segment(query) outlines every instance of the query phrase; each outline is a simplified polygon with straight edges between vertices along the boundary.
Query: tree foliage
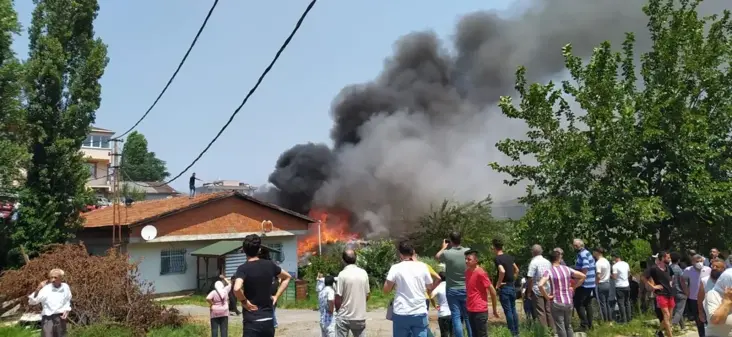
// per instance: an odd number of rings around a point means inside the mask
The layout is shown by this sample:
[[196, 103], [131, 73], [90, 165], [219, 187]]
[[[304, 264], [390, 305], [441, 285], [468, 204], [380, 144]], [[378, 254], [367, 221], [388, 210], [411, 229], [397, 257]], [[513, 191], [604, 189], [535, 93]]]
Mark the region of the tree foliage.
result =
[[124, 174], [124, 179], [130, 181], [136, 181], [155, 182], [165, 180], [170, 174], [167, 170], [165, 161], [158, 159], [154, 152], [149, 152], [147, 140], [143, 134], [133, 131], [127, 138], [123, 147], [122, 156], [121, 167]]
[[527, 84], [523, 67], [517, 71], [516, 88], [521, 98], [517, 106], [510, 97], [501, 97], [500, 106], [507, 117], [524, 120], [530, 129], [523, 138], [503, 140], [496, 146], [515, 162], [509, 165], [491, 164], [494, 168], [511, 176], [508, 185], [528, 180], [527, 194], [522, 200], [530, 205], [525, 221], [524, 240], [565, 247], [573, 236], [585, 237], [589, 243], [607, 246], [637, 238], [649, 241], [655, 249], [675, 246], [704, 247], [724, 244], [725, 236], [711, 234], [728, 233], [732, 210], [732, 186], [730, 180], [732, 165], [732, 76], [730, 72], [732, 24], [729, 11], [705, 19], [697, 15], [698, 0], [650, 0], [643, 9], [647, 16], [652, 49], [640, 55], [639, 68], [634, 48], [634, 35], [628, 32], [620, 52], [613, 51], [609, 42], [600, 43], [587, 63], [573, 55], [571, 45], [562, 49], [571, 78], [560, 84]]
[[45, 244], [65, 241], [81, 223], [79, 212], [89, 200], [90, 195], [85, 186], [88, 176], [82, 156], [79, 150], [95, 119], [95, 112], [100, 104], [101, 87], [99, 81], [108, 62], [106, 46], [94, 34], [93, 24], [99, 8], [96, 0], [36, 0], [29, 32], [29, 56], [24, 66], [24, 82], [25, 106], [31, 158], [27, 168], [27, 178], [21, 196], [22, 210], [12, 235], [15, 246], [24, 245], [32, 254]]

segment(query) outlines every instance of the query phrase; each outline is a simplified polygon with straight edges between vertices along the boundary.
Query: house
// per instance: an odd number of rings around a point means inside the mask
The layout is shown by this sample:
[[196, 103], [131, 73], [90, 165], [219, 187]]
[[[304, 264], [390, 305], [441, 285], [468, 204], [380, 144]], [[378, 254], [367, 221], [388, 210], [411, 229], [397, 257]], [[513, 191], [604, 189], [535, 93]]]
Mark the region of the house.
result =
[[217, 180], [210, 183], [205, 183], [200, 187], [196, 187], [196, 194], [201, 194], [214, 193], [226, 191], [234, 191], [243, 193], [251, 196], [256, 189], [257, 188], [249, 184], [240, 182], [236, 180]]
[[497, 202], [493, 204], [492, 209], [493, 216], [498, 219], [505, 220], [518, 220], [522, 218], [526, 213], [528, 209], [528, 206], [520, 202], [519, 199], [514, 199], [501, 202]]
[[179, 196], [181, 193], [176, 190], [167, 184], [159, 182], [127, 181], [123, 181], [121, 184], [122, 191], [137, 191], [145, 194], [144, 200], [150, 200], [165, 199], [171, 197]]
[[96, 127], [92, 127], [91, 132], [82, 144], [81, 151], [83, 154], [86, 162], [86, 166], [89, 171], [90, 177], [87, 183], [88, 187], [94, 190], [97, 195], [107, 195], [111, 190], [111, 175], [110, 168], [112, 160], [112, 153], [113, 149], [110, 145], [110, 140], [114, 134], [114, 131]]
[[[121, 205], [117, 214], [121, 220], [122, 242], [120, 249], [139, 263], [138, 270], [142, 279], [152, 283], [156, 293], [170, 293], [201, 288], [201, 275], [215, 276], [225, 272], [229, 276], [241, 262], [242, 256], [237, 247], [241, 247], [241, 240], [250, 233], [263, 235], [263, 243], [275, 250], [281, 267], [296, 277], [297, 273], [297, 236], [306, 234], [309, 224], [316, 221], [306, 216], [259, 200], [245, 194], [234, 191], [199, 195], [193, 198], [185, 196], [138, 202], [126, 207]], [[111, 247], [113, 222], [115, 206], [84, 213], [85, 225], [75, 236], [78, 241], [84, 242], [91, 254], [101, 255]], [[149, 240], [142, 239], [142, 228], [156, 228], [156, 236]], [[199, 256], [215, 258], [213, 263], [201, 263]], [[267, 221], [271, 221], [271, 226], [267, 225]]]

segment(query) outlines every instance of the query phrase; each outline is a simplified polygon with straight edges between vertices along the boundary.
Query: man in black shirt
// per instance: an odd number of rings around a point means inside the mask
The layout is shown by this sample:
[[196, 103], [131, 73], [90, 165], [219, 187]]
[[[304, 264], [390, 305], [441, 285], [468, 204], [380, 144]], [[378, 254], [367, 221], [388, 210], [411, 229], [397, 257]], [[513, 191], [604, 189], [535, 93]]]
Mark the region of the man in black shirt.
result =
[[648, 285], [653, 291], [655, 295], [656, 305], [662, 314], [661, 326], [668, 337], [672, 337], [671, 314], [675, 306], [675, 289], [672, 285], [672, 272], [669, 266], [671, 261], [670, 254], [662, 251], [658, 253], [655, 265], [651, 266], [645, 273], [645, 278]]
[[[243, 318], [244, 323], [243, 336], [252, 337], [271, 337], [275, 336], [274, 317], [274, 306], [277, 300], [287, 287], [291, 278], [290, 274], [283, 270], [272, 261], [259, 258], [261, 248], [261, 238], [255, 234], [250, 234], [243, 239], [243, 249], [247, 257], [247, 262], [239, 266], [234, 276], [235, 280], [234, 289], [235, 295], [242, 303], [244, 309]], [[279, 278], [281, 282], [275, 296], [271, 295], [272, 282], [275, 277]]]
[[519, 268], [515, 263], [514, 257], [503, 252], [503, 242], [499, 239], [493, 239], [492, 243], [496, 256], [494, 261], [498, 272], [496, 280], [496, 286], [498, 290], [499, 298], [506, 317], [508, 327], [513, 336], [519, 336], [519, 320], [515, 303], [516, 301], [515, 276], [519, 272]]
[[190, 195], [188, 195], [192, 198], [195, 197], [195, 189], [196, 189], [195, 185], [195, 181], [197, 180], [201, 181], [201, 179], [196, 178], [195, 172], [194, 174], [193, 172], [191, 176], [189, 179], [189, 185]]

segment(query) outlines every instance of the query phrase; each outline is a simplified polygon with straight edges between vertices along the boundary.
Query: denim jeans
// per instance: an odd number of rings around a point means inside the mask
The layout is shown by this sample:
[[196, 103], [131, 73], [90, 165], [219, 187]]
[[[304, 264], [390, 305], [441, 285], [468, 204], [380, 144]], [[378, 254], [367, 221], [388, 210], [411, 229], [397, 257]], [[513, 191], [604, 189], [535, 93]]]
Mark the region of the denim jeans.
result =
[[220, 337], [228, 337], [228, 315], [223, 317], [210, 318], [211, 328], [211, 337], [218, 337], [220, 332]]
[[393, 337], [428, 337], [429, 333], [429, 326], [427, 314], [415, 315], [401, 315], [393, 314], [392, 318], [393, 330]]
[[596, 288], [597, 292], [597, 296], [598, 302], [600, 308], [600, 312], [602, 320], [607, 321], [612, 321], [612, 311], [610, 305], [610, 297], [611, 287], [609, 282], [605, 282], [603, 283], [599, 283]]
[[464, 321], [468, 335], [468, 337], [473, 337], [468, 318], [466, 303], [466, 289], [447, 289], [446, 294], [447, 300], [450, 308], [452, 320], [454, 337], [463, 337], [463, 326], [462, 322]]
[[511, 332], [515, 336], [519, 336], [519, 322], [518, 315], [516, 309], [516, 290], [513, 285], [505, 284], [499, 288], [499, 299], [505, 315], [506, 316], [507, 326]]
[[273, 324], [276, 329], [278, 326], [278, 324], [276, 316], [276, 307], [277, 306], [273, 307]]

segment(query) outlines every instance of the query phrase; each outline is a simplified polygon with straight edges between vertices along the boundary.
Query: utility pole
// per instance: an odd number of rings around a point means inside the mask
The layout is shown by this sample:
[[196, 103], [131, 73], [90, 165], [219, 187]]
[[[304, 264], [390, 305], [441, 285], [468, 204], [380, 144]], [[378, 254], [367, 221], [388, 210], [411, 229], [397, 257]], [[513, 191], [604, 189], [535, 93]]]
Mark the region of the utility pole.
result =
[[121, 245], [122, 241], [121, 205], [122, 201], [120, 195], [121, 191], [120, 186], [120, 161], [121, 153], [119, 153], [119, 144], [122, 140], [114, 138], [109, 140], [113, 143], [113, 151], [111, 154], [112, 164], [110, 168], [112, 171], [112, 199], [113, 215], [112, 238], [112, 246], [117, 248]]

